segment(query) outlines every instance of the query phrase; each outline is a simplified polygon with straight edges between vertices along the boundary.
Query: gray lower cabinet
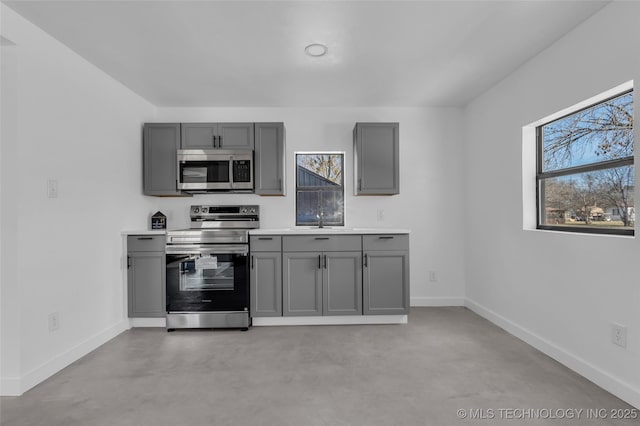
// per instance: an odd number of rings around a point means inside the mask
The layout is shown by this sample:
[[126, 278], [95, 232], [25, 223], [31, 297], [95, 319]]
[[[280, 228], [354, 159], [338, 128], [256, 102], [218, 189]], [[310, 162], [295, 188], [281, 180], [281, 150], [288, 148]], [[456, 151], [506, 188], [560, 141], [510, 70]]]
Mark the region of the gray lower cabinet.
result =
[[363, 314], [368, 315], [391, 314], [409, 314], [409, 235], [364, 235], [363, 240]]
[[317, 316], [322, 315], [322, 284], [321, 253], [290, 253], [284, 252], [283, 257], [283, 316]]
[[324, 315], [362, 315], [362, 254], [361, 235], [324, 236], [287, 236], [283, 237], [283, 316]]
[[254, 177], [255, 179], [255, 193], [261, 195], [286, 195], [285, 174], [285, 129], [283, 123], [255, 123], [255, 149], [254, 153], [255, 167]]
[[254, 147], [254, 128], [253, 123], [182, 123], [182, 128], [181, 149], [245, 149], [252, 150]]
[[251, 262], [251, 311], [253, 317], [282, 316], [381, 315], [403, 315], [409, 313], [409, 234], [399, 234], [335, 235], [312, 234], [308, 235], [293, 235], [250, 236]]
[[165, 269], [166, 263], [164, 249], [165, 239], [163, 235], [131, 235], [127, 237], [128, 299], [128, 317], [164, 317], [166, 312], [165, 299]]
[[251, 315], [254, 317], [265, 317], [282, 316], [282, 267], [281, 236], [252, 236], [250, 239], [251, 256], [250, 261], [250, 275]]
[[355, 195], [391, 195], [399, 193], [399, 123], [356, 123], [354, 130], [354, 157]]
[[323, 315], [362, 315], [362, 275], [361, 252], [326, 252], [324, 256], [323, 285]]
[[180, 147], [180, 123], [145, 123], [143, 131], [143, 192], [145, 195], [162, 196], [177, 196], [183, 194], [177, 188], [177, 151]]

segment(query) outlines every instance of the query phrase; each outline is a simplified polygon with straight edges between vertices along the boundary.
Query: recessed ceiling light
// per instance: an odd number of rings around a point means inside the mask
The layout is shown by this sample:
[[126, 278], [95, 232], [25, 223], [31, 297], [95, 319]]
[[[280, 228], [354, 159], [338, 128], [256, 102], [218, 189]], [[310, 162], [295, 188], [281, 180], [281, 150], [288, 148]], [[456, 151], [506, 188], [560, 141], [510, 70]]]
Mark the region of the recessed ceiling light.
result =
[[328, 49], [326, 45], [319, 43], [314, 43], [307, 45], [305, 48], [305, 53], [310, 56], [315, 57], [319, 57], [323, 56], [327, 53]]

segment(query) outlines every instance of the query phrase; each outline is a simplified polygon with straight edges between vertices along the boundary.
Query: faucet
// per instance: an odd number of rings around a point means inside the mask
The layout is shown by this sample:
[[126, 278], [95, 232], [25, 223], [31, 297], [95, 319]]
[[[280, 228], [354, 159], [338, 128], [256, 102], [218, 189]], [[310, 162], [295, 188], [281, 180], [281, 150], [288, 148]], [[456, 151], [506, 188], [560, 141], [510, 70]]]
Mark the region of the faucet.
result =
[[316, 216], [318, 219], [318, 228], [322, 228], [324, 227], [323, 220], [324, 213], [323, 212], [320, 202], [318, 202], [317, 208], [317, 212]]

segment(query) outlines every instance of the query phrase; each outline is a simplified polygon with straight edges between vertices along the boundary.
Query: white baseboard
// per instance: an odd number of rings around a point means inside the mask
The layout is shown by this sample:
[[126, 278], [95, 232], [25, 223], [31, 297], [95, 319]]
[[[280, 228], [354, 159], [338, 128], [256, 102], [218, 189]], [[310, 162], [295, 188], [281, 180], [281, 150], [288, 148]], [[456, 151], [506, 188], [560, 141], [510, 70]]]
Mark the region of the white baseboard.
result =
[[367, 324], [406, 324], [408, 321], [408, 315], [365, 315], [363, 316], [355, 315], [353, 316], [319, 316], [297, 317], [253, 317], [252, 322], [253, 326], [284, 326], [307, 325], [344, 325]]
[[21, 382], [20, 378], [2, 378], [0, 381], [0, 396], [20, 396], [22, 393], [20, 388], [21, 386]]
[[640, 408], [640, 390], [618, 378], [613, 376], [575, 355], [513, 322], [491, 310], [467, 298], [465, 306], [484, 318], [488, 320], [564, 365], [636, 408]]
[[129, 323], [131, 327], [162, 327], [162, 328], [166, 327], [166, 318], [130, 318]]
[[[20, 379], [12, 379], [18, 381], [17, 385], [18, 389], [17, 395], [20, 395], [47, 379], [61, 370], [99, 347], [129, 328], [127, 320], [123, 320], [103, 331], [98, 333], [59, 355], [39, 366], [27, 373]], [[3, 396], [5, 396], [3, 387]]]
[[429, 307], [452, 306], [465, 306], [465, 299], [462, 297], [457, 298], [453, 297], [410, 297], [410, 306], [419, 307]]

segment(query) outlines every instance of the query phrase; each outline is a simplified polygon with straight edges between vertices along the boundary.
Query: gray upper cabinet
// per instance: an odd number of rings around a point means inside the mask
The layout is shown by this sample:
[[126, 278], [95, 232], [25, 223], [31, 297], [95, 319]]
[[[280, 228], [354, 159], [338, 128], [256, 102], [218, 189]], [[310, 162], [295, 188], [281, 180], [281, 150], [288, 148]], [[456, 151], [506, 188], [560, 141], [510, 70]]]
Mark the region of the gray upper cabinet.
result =
[[165, 241], [164, 235], [129, 235], [127, 239], [127, 262], [128, 309], [128, 317], [164, 317], [166, 313], [165, 298], [165, 255], [164, 251]]
[[245, 149], [250, 150], [254, 149], [254, 127], [253, 123], [182, 123], [182, 130], [181, 149]]
[[177, 196], [183, 194], [177, 188], [177, 151], [180, 146], [180, 123], [145, 123], [143, 133], [143, 192], [145, 195], [164, 196]]
[[391, 195], [399, 193], [399, 123], [356, 123], [354, 130], [354, 157], [355, 195]]
[[255, 193], [261, 195], [286, 195], [285, 174], [285, 129], [283, 123], [255, 123], [255, 171], [254, 175], [255, 181]]
[[363, 314], [368, 315], [391, 314], [409, 314], [409, 235], [363, 235]]
[[254, 123], [218, 123], [218, 134], [221, 144], [219, 147], [226, 149], [243, 149], [254, 150]]

